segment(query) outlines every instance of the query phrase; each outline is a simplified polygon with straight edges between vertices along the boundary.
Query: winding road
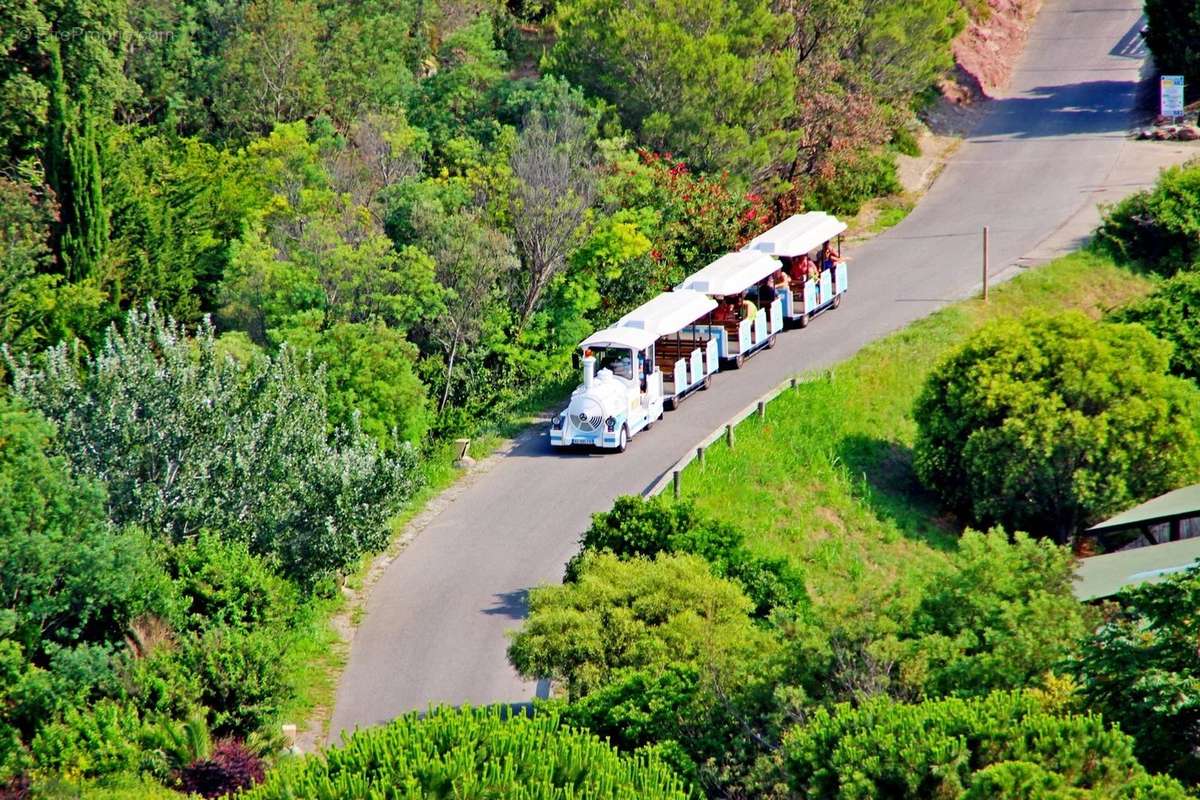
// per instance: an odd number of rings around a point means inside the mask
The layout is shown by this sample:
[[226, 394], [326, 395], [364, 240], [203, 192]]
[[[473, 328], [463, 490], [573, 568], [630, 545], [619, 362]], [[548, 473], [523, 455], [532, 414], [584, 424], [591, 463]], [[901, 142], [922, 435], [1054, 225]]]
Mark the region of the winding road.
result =
[[840, 309], [817, 318], [807, 330], [783, 334], [776, 349], [756, 355], [741, 371], [717, 374], [711, 390], [694, 396], [650, 431], [633, 439], [625, 455], [552, 454], [542, 424], [452, 489], [444, 506], [381, 575], [367, 602], [366, 614], [353, 639], [331, 722], [331, 742], [343, 731], [384, 722], [397, 715], [435, 703], [526, 702], [546, 687], [521, 680], [506, 662], [506, 631], [521, 624], [528, 588], [558, 580], [593, 512], [607, 509], [617, 495], [642, 492], [701, 438], [790, 375], [843, 360], [867, 343], [978, 289], [980, 281], [980, 230], [990, 225], [993, 274], [1000, 280], [1075, 247], [1097, 222], [1097, 202], [1109, 202], [1151, 183], [1162, 165], [1182, 161], [1191, 151], [1187, 145], [1139, 142], [1128, 139], [1145, 56], [1137, 36], [1142, 11], [1138, 0], [1049, 0], [1042, 9], [1004, 97], [989, 102], [982, 118], [916, 209], [899, 225], [854, 250], [849, 294]]

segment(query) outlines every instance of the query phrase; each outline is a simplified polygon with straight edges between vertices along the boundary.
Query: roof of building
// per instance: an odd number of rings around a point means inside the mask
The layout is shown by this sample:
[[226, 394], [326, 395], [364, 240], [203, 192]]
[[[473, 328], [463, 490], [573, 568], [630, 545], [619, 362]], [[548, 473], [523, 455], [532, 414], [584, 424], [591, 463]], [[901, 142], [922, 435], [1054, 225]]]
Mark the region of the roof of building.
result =
[[1140, 504], [1090, 528], [1086, 532], [1091, 534], [1120, 529], [1146, 526], [1178, 519], [1200, 516], [1200, 483], [1175, 490]]
[[641, 329], [655, 334], [655, 338], [675, 333], [716, 308], [716, 302], [706, 294], [687, 289], [660, 294], [622, 317], [614, 327], [625, 327]]
[[751, 240], [743, 249], [761, 252], [774, 256], [791, 257], [810, 252], [845, 231], [847, 225], [826, 212], [814, 211], [792, 216]]
[[677, 288], [696, 291], [712, 296], [726, 296], [741, 293], [783, 266], [778, 260], [760, 251], [752, 250], [745, 250], [726, 254], [685, 279]]
[[1141, 547], [1082, 559], [1077, 570], [1077, 581], [1074, 587], [1074, 596], [1083, 601], [1097, 599], [1114, 595], [1126, 586], [1161, 580], [1168, 575], [1184, 571], [1195, 564], [1200, 557], [1200, 537]]

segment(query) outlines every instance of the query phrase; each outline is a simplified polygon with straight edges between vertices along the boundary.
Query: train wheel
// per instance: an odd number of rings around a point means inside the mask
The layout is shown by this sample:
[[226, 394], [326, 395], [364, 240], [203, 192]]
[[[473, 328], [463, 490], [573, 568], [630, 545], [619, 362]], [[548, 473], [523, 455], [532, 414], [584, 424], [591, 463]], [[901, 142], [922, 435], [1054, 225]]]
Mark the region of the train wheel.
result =
[[667, 410], [675, 410], [678, 406], [678, 400], [674, 397], [669, 397], [664, 399], [664, 408]]
[[766, 348], [771, 349], [775, 348], [777, 344], [777, 334], [770, 334], [767, 340]]
[[620, 431], [616, 451], [623, 454], [627, 448], [628, 438], [627, 427], [623, 425]]
[[833, 301], [832, 306], [835, 310], [840, 306], [842, 299], [843, 293], [839, 293], [835, 295]]
[[701, 385], [701, 390], [707, 390], [711, 387], [712, 381], [712, 377], [711, 373], [705, 376]]
[[802, 328], [806, 328], [809, 324], [811, 318], [809, 313], [805, 312], [797, 318], [798, 327]]

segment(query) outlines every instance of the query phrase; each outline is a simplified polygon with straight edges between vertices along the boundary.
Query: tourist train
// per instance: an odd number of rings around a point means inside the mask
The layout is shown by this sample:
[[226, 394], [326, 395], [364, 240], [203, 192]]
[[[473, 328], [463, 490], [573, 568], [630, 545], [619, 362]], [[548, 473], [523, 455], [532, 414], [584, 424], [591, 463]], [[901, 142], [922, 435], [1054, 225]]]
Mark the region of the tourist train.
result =
[[713, 374], [723, 368], [736, 369], [757, 352], [774, 347], [778, 336], [789, 324], [804, 328], [815, 315], [838, 307], [848, 286], [848, 269], [841, 255], [841, 236], [847, 225], [823, 211], [794, 215], [751, 240], [742, 250], [725, 255], [689, 276], [672, 291], [662, 293], [581, 342], [582, 383], [571, 395], [569, 406], [551, 420], [550, 441], [554, 447], [585, 446], [624, 452], [630, 438], [651, 426], [692, 392], [709, 388]]

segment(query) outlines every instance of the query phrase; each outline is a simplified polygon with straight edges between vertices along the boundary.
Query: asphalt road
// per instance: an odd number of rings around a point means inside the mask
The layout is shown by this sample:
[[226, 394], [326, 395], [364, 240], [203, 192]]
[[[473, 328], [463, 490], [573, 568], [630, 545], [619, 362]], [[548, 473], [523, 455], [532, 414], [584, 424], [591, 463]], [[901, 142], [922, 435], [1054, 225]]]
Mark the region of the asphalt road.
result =
[[467, 478], [452, 499], [379, 578], [352, 644], [331, 724], [331, 742], [344, 730], [375, 724], [433, 703], [524, 702], [545, 688], [520, 680], [505, 661], [506, 631], [521, 624], [528, 588], [558, 580], [593, 512], [607, 509], [617, 495], [641, 492], [710, 431], [790, 375], [845, 359], [867, 343], [978, 289], [980, 282], [980, 230], [989, 224], [993, 270], [1005, 277], [1076, 245], [1096, 221], [1096, 201], [1118, 198], [1152, 181], [1160, 164], [1182, 160], [1183, 147], [1134, 142], [1127, 139], [1144, 56], [1135, 35], [1141, 13], [1139, 0], [1050, 0], [1044, 5], [1005, 98], [996, 100], [919, 205], [904, 222], [851, 252], [850, 291], [840, 309], [816, 318], [807, 330], [784, 333], [777, 348], [754, 356], [743, 370], [716, 375], [712, 390], [692, 396], [653, 429], [633, 439], [625, 455], [551, 453], [544, 425], [528, 433], [486, 470]]

